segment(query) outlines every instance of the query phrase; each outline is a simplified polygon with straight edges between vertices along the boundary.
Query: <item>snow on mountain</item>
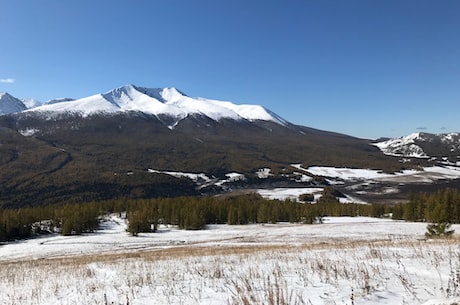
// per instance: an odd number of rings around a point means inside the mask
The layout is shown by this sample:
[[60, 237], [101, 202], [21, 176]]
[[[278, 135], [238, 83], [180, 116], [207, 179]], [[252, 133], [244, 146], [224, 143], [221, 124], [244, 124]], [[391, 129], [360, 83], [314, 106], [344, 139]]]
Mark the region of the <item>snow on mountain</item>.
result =
[[27, 112], [34, 112], [57, 113], [68, 113], [79, 114], [83, 116], [87, 116], [98, 112], [107, 113], [115, 112], [118, 108], [107, 100], [105, 100], [101, 94], [97, 94], [92, 96], [73, 101], [65, 102], [59, 102], [52, 104], [48, 104], [37, 107], [26, 111]]
[[48, 101], [45, 103], [44, 104], [46, 105], [59, 103], [64, 102], [74, 101], [74, 99], [70, 98], [56, 98], [58, 99], [53, 99]]
[[382, 152], [388, 155], [408, 157], [425, 158], [431, 157], [438, 158], [442, 157], [443, 158], [453, 157], [452, 161], [460, 155], [460, 134], [458, 133], [435, 134], [425, 133], [414, 133], [407, 136], [376, 143], [375, 145], [380, 148]]
[[27, 108], [22, 101], [14, 97], [7, 93], [0, 93], [0, 115], [13, 113], [25, 110]]
[[428, 157], [421, 147], [415, 144], [415, 140], [421, 139], [421, 133], [414, 133], [407, 136], [388, 140], [374, 144], [386, 155], [399, 156], [420, 158], [426, 158]]
[[186, 95], [174, 88], [145, 88], [132, 85], [127, 85], [102, 94], [98, 94], [88, 97], [76, 100], [55, 100], [30, 110], [29, 111], [51, 114], [56, 113], [71, 113], [86, 116], [99, 113], [116, 113], [133, 111], [156, 115], [166, 115], [175, 117], [178, 121], [190, 115], [196, 114], [203, 115], [217, 121], [225, 118], [237, 120], [245, 119], [250, 121], [259, 120], [272, 121], [286, 126], [287, 121], [270, 111], [261, 106], [255, 105], [237, 105], [230, 102], [214, 100], [202, 98], [192, 98]]
[[441, 142], [449, 146], [451, 151], [460, 150], [460, 133], [450, 133], [446, 134], [443, 134], [439, 135]]
[[441, 137], [443, 142], [454, 142], [455, 140], [457, 143], [460, 138], [460, 134], [458, 133], [449, 133], [447, 134], [442, 134]]
[[21, 99], [22, 103], [25, 105], [27, 109], [29, 109], [40, 106], [42, 103], [34, 99], [28, 98], [24, 99]]

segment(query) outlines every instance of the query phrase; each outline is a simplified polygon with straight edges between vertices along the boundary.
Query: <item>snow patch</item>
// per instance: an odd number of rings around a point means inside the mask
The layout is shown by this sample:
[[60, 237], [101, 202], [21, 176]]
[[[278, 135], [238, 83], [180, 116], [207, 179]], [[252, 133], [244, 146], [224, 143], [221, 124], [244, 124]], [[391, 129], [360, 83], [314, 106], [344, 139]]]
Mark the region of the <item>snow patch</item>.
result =
[[381, 170], [359, 169], [346, 168], [326, 167], [314, 166], [306, 169], [310, 174], [317, 176], [321, 176], [335, 178], [345, 180], [354, 180], [369, 179], [386, 178], [391, 174], [384, 174]]
[[228, 180], [226, 181], [231, 182], [242, 181], [246, 180], [246, 178], [243, 174], [232, 172], [234, 173], [227, 173], [226, 175], [228, 178]]
[[165, 174], [178, 178], [184, 178], [184, 177], [192, 180], [195, 182], [203, 181], [201, 182], [208, 182], [212, 180], [205, 174], [203, 173], [188, 173], [182, 172], [166, 171], [162, 171], [150, 169], [148, 169], [149, 174], [150, 173], [158, 173]]
[[271, 169], [269, 168], [260, 168], [262, 169], [258, 169], [256, 172], [257, 177], [261, 179], [265, 179], [272, 175], [270, 172], [271, 172]]
[[17, 131], [22, 135], [28, 137], [32, 136], [39, 132], [39, 130], [34, 128], [26, 128], [28, 129], [24, 129]]
[[273, 189], [258, 189], [257, 192], [259, 194], [264, 198], [274, 200], [274, 199], [281, 200], [286, 200], [299, 201], [299, 196], [303, 194], [313, 194], [316, 202], [321, 196], [323, 188], [277, 188]]
[[315, 166], [304, 169], [313, 175], [322, 176], [347, 181], [370, 180], [405, 183], [418, 182], [430, 183], [436, 180], [447, 179], [456, 179], [460, 178], [460, 168], [455, 166], [440, 166], [426, 167], [421, 170], [406, 170], [392, 174], [384, 173], [380, 170], [341, 168]]

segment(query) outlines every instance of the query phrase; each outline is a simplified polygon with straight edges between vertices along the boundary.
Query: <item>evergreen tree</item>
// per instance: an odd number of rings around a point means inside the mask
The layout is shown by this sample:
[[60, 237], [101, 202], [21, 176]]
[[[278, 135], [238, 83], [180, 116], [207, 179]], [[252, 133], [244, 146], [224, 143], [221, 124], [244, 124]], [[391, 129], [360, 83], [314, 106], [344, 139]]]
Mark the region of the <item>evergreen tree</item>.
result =
[[448, 189], [438, 191], [433, 195], [427, 197], [427, 208], [425, 213], [427, 221], [431, 222], [427, 226], [426, 237], [430, 238], [439, 237], [450, 237], [455, 232], [451, 228], [451, 224], [452, 220], [458, 218], [455, 214], [459, 202], [456, 202], [458, 192], [448, 188]]
[[454, 231], [455, 230], [451, 229], [451, 224], [446, 222], [443, 222], [439, 223], [431, 223], [427, 225], [427, 231], [424, 235], [428, 238], [430, 238], [451, 237], [453, 235]]

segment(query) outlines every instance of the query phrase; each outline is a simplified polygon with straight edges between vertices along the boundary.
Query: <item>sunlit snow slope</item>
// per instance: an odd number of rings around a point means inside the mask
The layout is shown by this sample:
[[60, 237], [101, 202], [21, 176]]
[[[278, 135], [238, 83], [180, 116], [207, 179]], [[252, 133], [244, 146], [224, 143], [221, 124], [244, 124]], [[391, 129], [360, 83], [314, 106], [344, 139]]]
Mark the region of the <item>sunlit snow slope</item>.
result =
[[50, 114], [57, 113], [69, 113], [78, 114], [84, 116], [103, 113], [107, 114], [133, 111], [156, 115], [163, 115], [175, 117], [179, 120], [193, 114], [203, 115], [217, 121], [221, 119], [247, 120], [251, 121], [258, 120], [272, 121], [279, 124], [285, 125], [287, 122], [279, 116], [259, 105], [237, 105], [233, 103], [224, 101], [213, 100], [202, 98], [191, 98], [174, 88], [145, 88], [132, 85], [127, 85], [102, 94], [98, 94], [88, 97], [72, 101], [57, 102], [37, 107], [27, 111], [42, 112]]
[[382, 152], [388, 155], [400, 156], [411, 157], [426, 158], [427, 156], [421, 147], [415, 144], [414, 141], [420, 138], [420, 133], [414, 133], [407, 136], [393, 139], [392, 139], [374, 144], [380, 148]]

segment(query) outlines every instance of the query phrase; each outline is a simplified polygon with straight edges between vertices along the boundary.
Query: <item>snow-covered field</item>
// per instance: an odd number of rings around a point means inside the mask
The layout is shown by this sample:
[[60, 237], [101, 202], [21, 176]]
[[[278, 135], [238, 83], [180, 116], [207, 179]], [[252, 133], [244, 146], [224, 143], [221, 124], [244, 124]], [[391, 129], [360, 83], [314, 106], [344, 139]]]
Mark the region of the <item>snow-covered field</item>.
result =
[[285, 188], [263, 189], [258, 189], [257, 192], [259, 194], [263, 197], [268, 199], [289, 200], [298, 201], [300, 195], [305, 194], [313, 194], [317, 201], [321, 195], [323, 188], [319, 187], [310, 187], [308, 188]]
[[425, 224], [368, 218], [326, 218], [325, 224], [307, 225], [297, 224], [249, 225], [239, 226], [213, 225], [202, 231], [181, 231], [171, 227], [162, 227], [159, 232], [132, 237], [125, 232], [126, 225], [123, 219], [111, 214], [97, 233], [78, 236], [63, 237], [56, 235], [0, 245], [0, 304], [42, 304], [46, 305], [127, 304], [133, 305], [160, 304], [379, 304], [453, 304], [460, 301], [460, 257], [459, 236], [449, 240], [424, 241]]
[[324, 167], [316, 166], [307, 168], [303, 168], [298, 165], [294, 165], [298, 168], [308, 172], [313, 175], [328, 177], [345, 181], [362, 180], [371, 180], [384, 182], [419, 183], [421, 182], [426, 183], [430, 183], [437, 180], [446, 179], [456, 179], [460, 178], [460, 167], [452, 166], [436, 166], [426, 167], [421, 170], [405, 170], [401, 172], [390, 174], [378, 170], [362, 169], [341, 168], [331, 167]]

